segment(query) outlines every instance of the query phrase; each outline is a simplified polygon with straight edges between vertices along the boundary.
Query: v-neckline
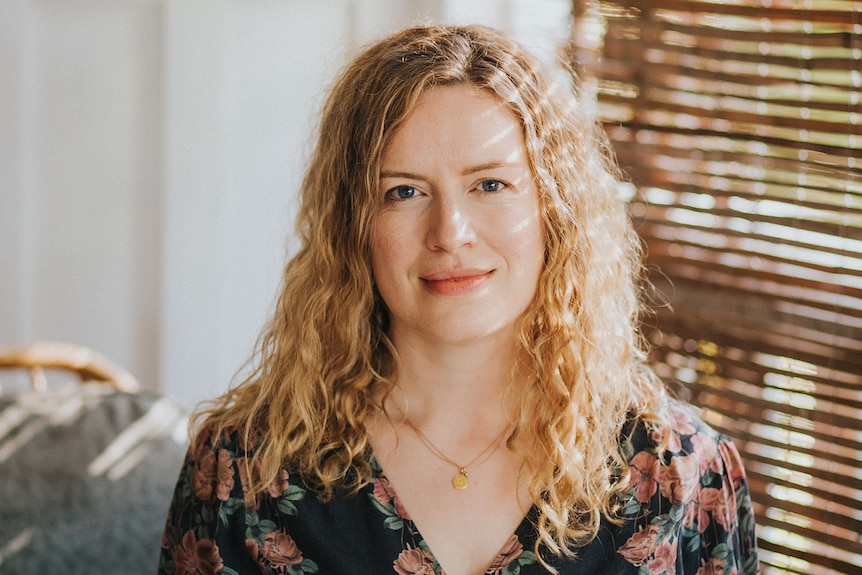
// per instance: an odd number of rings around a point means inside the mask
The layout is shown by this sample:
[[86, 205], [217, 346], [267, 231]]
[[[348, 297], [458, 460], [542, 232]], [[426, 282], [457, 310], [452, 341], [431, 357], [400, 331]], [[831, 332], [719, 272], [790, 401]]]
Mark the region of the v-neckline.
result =
[[[418, 544], [423, 545], [422, 550], [429, 555], [429, 559], [436, 565], [435, 572], [439, 575], [445, 575], [446, 571], [410, 514], [409, 510], [403, 505], [394, 487], [376, 457], [372, 451], [370, 458], [372, 473], [371, 491], [370, 496], [379, 501], [375, 487], [381, 479], [387, 484], [384, 488], [387, 496], [391, 498], [392, 505], [398, 516], [405, 524], [401, 526], [402, 531], [407, 528], [406, 523], [410, 523], [411, 539]], [[524, 515], [513, 532], [502, 544], [483, 572], [488, 573], [503, 557], [504, 561], [516, 547], [513, 542], [522, 547], [517, 557], [509, 558], [508, 564], [516, 560], [527, 550], [532, 557], [532, 550], [527, 548], [519, 535], [529, 533], [528, 529], [533, 523], [537, 509], [534, 503]], [[505, 565], [500, 565], [498, 569], [502, 569]], [[397, 511], [400, 506], [401, 512]], [[398, 505], [394, 502], [398, 500]]]

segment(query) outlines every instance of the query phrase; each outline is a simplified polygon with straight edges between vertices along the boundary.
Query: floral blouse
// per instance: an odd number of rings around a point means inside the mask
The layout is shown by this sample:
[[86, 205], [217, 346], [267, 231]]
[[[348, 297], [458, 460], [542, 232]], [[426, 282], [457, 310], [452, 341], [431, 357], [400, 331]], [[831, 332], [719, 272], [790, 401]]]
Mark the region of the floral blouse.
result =
[[[245, 487], [249, 475], [247, 455], [234, 442], [226, 440], [200, 460], [188, 458], [183, 465], [170, 508], [163, 539], [159, 575], [259, 574], [286, 575], [317, 574], [440, 574], [444, 572], [379, 466], [372, 460], [373, 475], [370, 484], [357, 496], [321, 503], [300, 479], [286, 470], [259, 498], [245, 497]], [[573, 559], [548, 559], [561, 575], [602, 574], [745, 575], [759, 573], [752, 508], [740, 456], [730, 440], [709, 428], [689, 409], [675, 403], [670, 405], [673, 423], [666, 456], [659, 460], [655, 451], [663, 433], [638, 424], [622, 446], [632, 469], [623, 524], [603, 522], [597, 537]], [[494, 575], [543, 575], [548, 573], [534, 555], [536, 508], [532, 509], [485, 572]]]

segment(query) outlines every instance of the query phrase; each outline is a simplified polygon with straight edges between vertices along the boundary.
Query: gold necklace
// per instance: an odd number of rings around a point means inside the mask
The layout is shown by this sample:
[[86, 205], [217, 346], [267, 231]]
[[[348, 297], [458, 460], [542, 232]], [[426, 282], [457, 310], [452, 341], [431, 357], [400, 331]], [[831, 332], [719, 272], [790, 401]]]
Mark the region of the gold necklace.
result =
[[415, 426], [409, 420], [403, 419], [407, 425], [417, 436], [429, 451], [439, 459], [454, 466], [459, 470], [457, 474], [453, 476], [451, 482], [453, 487], [458, 490], [466, 489], [469, 485], [469, 481], [468, 468], [483, 462], [492, 456], [498, 448], [508, 428], [504, 427], [500, 434], [471, 461], [465, 465], [461, 465], [449, 458], [438, 448]]

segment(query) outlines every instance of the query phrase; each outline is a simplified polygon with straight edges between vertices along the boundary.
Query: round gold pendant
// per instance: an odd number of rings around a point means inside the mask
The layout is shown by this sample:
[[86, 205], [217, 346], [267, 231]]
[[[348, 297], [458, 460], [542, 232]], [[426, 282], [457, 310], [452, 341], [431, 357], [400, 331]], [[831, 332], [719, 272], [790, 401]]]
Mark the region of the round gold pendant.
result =
[[459, 473], [452, 478], [452, 484], [455, 489], [462, 490], [467, 488], [469, 484], [469, 481], [466, 469], [461, 469]]

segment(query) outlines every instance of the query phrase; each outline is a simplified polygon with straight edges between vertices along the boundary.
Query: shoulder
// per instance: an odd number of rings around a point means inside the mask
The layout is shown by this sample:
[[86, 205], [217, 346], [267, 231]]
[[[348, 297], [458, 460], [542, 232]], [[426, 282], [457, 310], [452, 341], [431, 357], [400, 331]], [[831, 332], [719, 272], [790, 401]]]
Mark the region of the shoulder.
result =
[[237, 485], [236, 468], [238, 461], [244, 459], [247, 450], [241, 449], [241, 443], [236, 434], [222, 435], [217, 438], [209, 433], [200, 433], [194, 437], [188, 450], [181, 479], [185, 481], [190, 494], [200, 501], [212, 504], [227, 501]]
[[643, 459], [650, 456], [660, 459], [663, 465], [667, 466], [674, 462], [678, 465], [685, 465], [697, 461], [700, 467], [709, 467], [715, 463], [714, 459], [722, 456], [722, 449], [729, 448], [735, 450], [730, 439], [707, 424], [694, 406], [675, 400], [667, 400], [658, 417], [647, 420], [637, 420], [629, 427], [631, 431], [623, 440], [623, 455], [631, 465], [637, 459]]
[[628, 474], [627, 511], [642, 511], [644, 507], [659, 505], [688, 505], [721, 494], [725, 499], [745, 484], [745, 476], [740, 456], [731, 439], [713, 429], [701, 418], [693, 407], [677, 401], [668, 401], [660, 422], [636, 422], [633, 431], [623, 443], [623, 454], [629, 465]]
[[200, 463], [220, 459], [224, 461], [233, 461], [253, 456], [260, 446], [263, 434], [259, 432], [250, 432], [243, 428], [227, 427], [213, 418], [204, 419], [192, 437], [188, 451], [188, 461]]
[[677, 572], [693, 573], [708, 562], [736, 568], [741, 573], [757, 572], [756, 545], [754, 541], [754, 523], [749, 494], [741, 459], [731, 440], [708, 425], [694, 408], [680, 402], [667, 402], [659, 422], [635, 422], [632, 433], [623, 441], [623, 453], [629, 464], [625, 481], [623, 513], [627, 528], [623, 544], [617, 552], [634, 566], [648, 566], [647, 573], [663, 572], [660, 568], [677, 556]]

